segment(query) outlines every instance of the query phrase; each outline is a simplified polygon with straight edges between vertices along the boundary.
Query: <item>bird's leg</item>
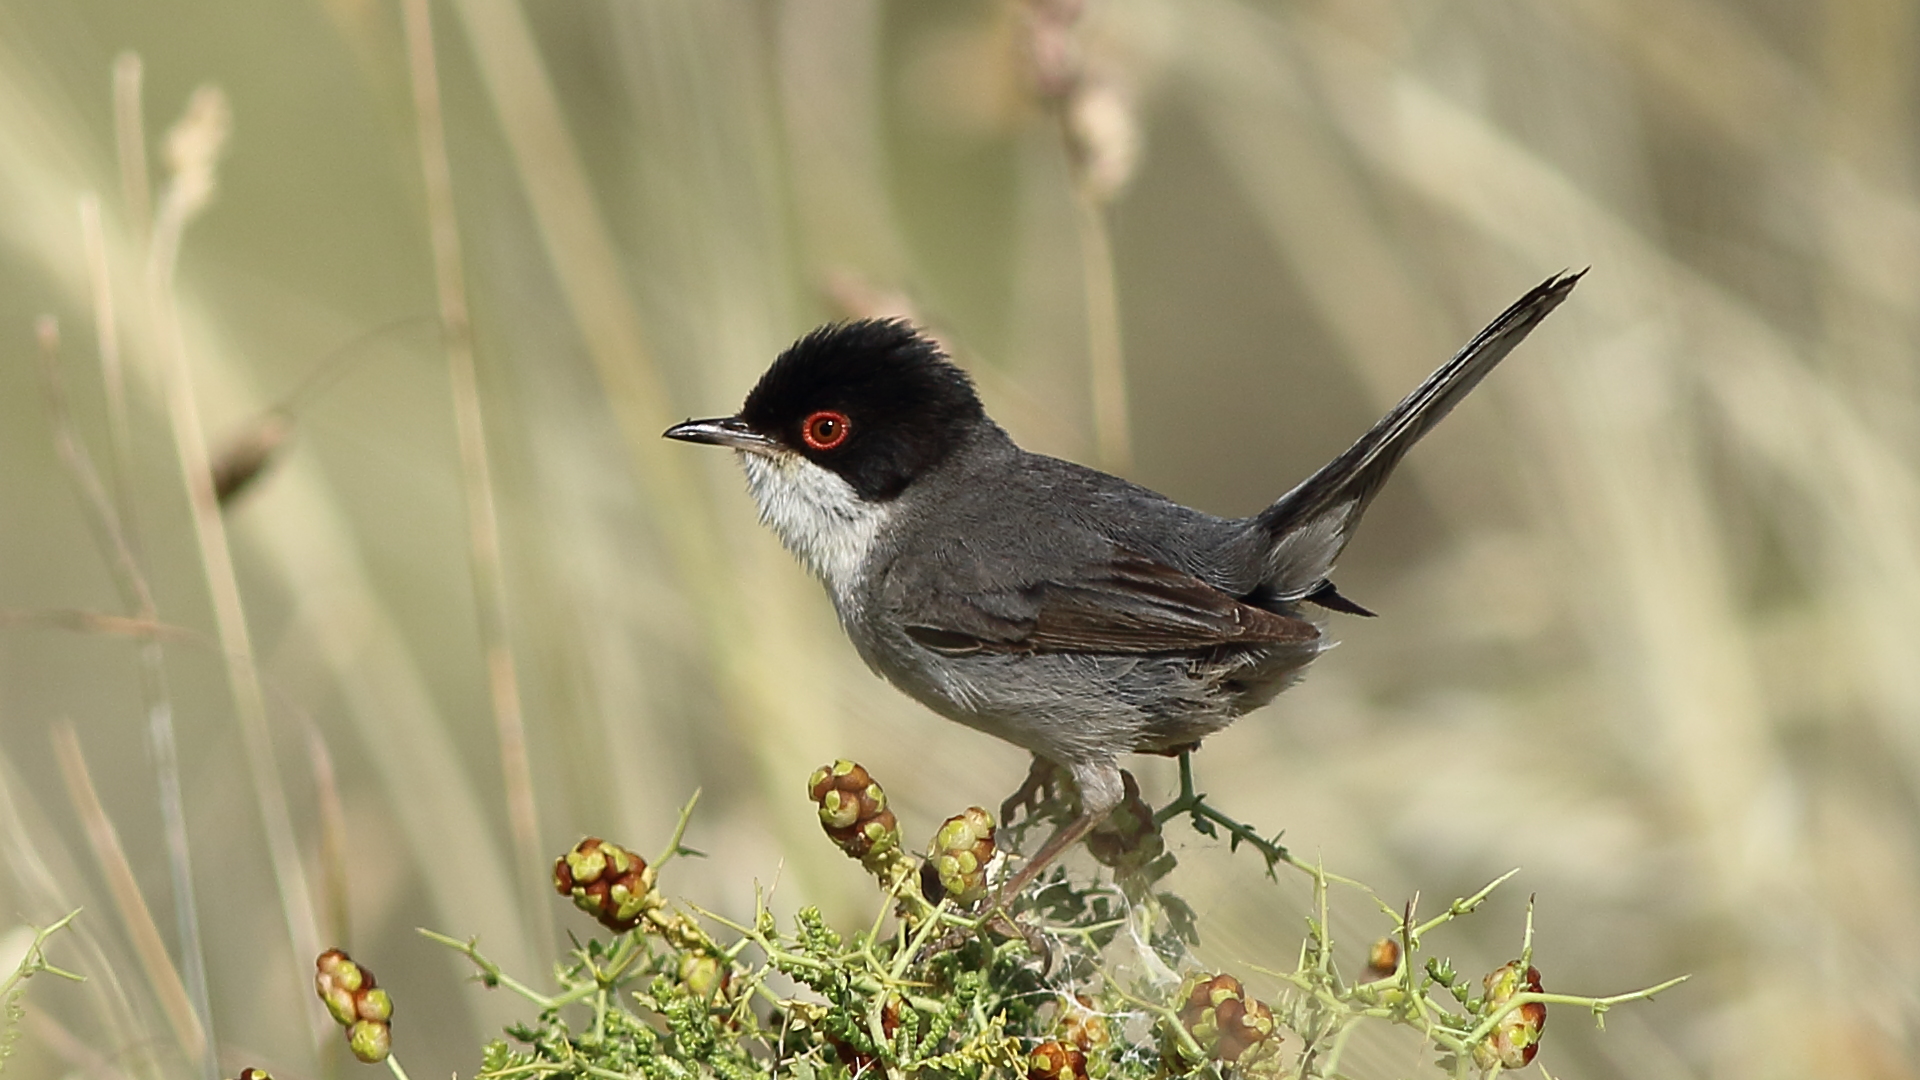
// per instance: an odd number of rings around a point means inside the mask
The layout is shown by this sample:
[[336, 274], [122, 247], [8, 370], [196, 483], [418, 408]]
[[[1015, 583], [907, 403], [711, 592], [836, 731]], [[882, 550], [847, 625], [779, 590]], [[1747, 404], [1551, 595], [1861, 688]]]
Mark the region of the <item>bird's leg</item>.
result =
[[1002, 826], [1010, 825], [1016, 813], [1024, 809], [1030, 816], [1054, 796], [1054, 780], [1060, 768], [1054, 762], [1038, 754], [1033, 754], [1028, 774], [1018, 789], [1004, 800], [1000, 806], [1000, 822]]
[[1058, 828], [1042, 847], [1012, 879], [1002, 886], [995, 907], [1004, 906], [1003, 902], [1016, 896], [1069, 847], [1107, 816], [1105, 811], [1097, 815], [1083, 812], [1078, 818]]
[[1124, 797], [1124, 783], [1120, 770], [1112, 759], [1089, 763], [1076, 763], [1068, 767], [1080, 797], [1081, 813], [1076, 819], [1059, 827], [1041, 848], [1013, 878], [1000, 888], [992, 906], [1002, 909], [1056, 859], [1090, 830], [1106, 818]]

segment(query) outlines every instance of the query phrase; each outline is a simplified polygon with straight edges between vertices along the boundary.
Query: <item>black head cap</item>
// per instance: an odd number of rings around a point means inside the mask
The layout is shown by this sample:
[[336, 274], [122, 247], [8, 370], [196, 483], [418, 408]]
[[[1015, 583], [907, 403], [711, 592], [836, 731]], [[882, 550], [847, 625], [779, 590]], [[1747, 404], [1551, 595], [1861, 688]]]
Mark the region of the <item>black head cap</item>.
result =
[[[899, 495], [918, 475], [944, 461], [986, 418], [967, 373], [952, 364], [937, 344], [901, 319], [833, 323], [810, 332], [779, 356], [749, 395], [738, 417], [750, 427], [842, 476], [866, 500], [887, 500]], [[832, 428], [836, 414], [845, 430]]]

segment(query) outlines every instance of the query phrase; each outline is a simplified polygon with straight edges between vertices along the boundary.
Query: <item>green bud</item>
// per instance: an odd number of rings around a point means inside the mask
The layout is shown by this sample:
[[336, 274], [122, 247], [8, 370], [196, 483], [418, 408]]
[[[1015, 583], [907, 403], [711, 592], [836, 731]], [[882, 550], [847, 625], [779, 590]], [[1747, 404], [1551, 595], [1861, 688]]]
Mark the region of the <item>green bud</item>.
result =
[[353, 1024], [348, 1033], [349, 1047], [354, 1056], [363, 1063], [374, 1064], [385, 1060], [391, 1052], [391, 1030], [388, 1024], [380, 1021], [362, 1020]]

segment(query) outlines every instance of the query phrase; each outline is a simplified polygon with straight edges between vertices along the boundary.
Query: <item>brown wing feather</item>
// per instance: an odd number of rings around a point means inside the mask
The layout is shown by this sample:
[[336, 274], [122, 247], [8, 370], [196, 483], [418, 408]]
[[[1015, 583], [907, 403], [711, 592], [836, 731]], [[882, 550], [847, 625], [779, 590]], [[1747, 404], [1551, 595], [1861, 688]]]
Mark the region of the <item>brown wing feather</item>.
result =
[[1307, 644], [1318, 639], [1320, 631], [1309, 621], [1251, 606], [1189, 574], [1131, 552], [1119, 551], [1107, 562], [1076, 576], [1074, 583], [1042, 582], [1025, 591], [1031, 616], [1016, 620], [996, 619], [990, 632], [975, 634], [948, 627], [908, 626], [908, 633], [925, 646], [946, 652], [1147, 654], [1192, 651], [1222, 646], [1273, 643]]

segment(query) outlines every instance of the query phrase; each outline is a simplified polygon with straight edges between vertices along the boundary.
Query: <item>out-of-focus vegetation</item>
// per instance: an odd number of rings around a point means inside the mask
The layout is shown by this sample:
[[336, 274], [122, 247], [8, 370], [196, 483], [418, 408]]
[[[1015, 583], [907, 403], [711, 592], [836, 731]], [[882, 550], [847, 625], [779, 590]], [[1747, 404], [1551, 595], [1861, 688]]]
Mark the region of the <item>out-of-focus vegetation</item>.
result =
[[[432, 322], [443, 311], [414, 104], [420, 64], [395, 4], [0, 2], [0, 917], [41, 927], [84, 905], [49, 957], [90, 981], [34, 980], [10, 1073], [182, 1077], [253, 1064], [290, 1077], [354, 1067], [309, 994], [313, 954], [335, 944], [375, 967], [397, 1003], [393, 1039], [418, 1077], [468, 1071], [513, 1004], [463, 983], [468, 966], [411, 928], [477, 934], [490, 959], [523, 974], [557, 953], [566, 906], [532, 890], [579, 835], [659, 836], [696, 785], [707, 791], [675, 892], [742, 920], [761, 882], [782, 918], [806, 904], [849, 926], [871, 916], [859, 875], [818, 843], [800, 771], [846, 753], [884, 775], [909, 836], [1014, 787], [1024, 755], [928, 715], [860, 667], [818, 589], [757, 524], [729, 460], [657, 439], [671, 420], [729, 412], [782, 345], [823, 319], [912, 308], [978, 376], [991, 411], [1030, 447], [1099, 463], [1216, 513], [1249, 513], [1328, 458], [1509, 300], [1556, 269], [1594, 267], [1573, 298], [1408, 461], [1342, 563], [1340, 586], [1383, 617], [1335, 621], [1340, 647], [1276, 704], [1211, 741], [1195, 762], [1212, 800], [1391, 896], [1462, 896], [1516, 865], [1524, 873], [1461, 928], [1460, 970], [1499, 966], [1535, 894], [1535, 959], [1549, 990], [1596, 993], [1692, 972], [1689, 985], [1592, 1030], [1558, 1017], [1540, 1059], [1556, 1076], [1911, 1077], [1920, 1051], [1920, 211], [1915, 144], [1920, 6], [1890, 1], [1091, 2], [1079, 20], [1016, 3], [461, 1], [435, 9], [438, 78], [494, 513], [471, 514], [473, 397]], [[1195, 837], [1177, 842], [1208, 965], [1290, 967], [1312, 893]], [[1420, 1074], [1418, 1042], [1356, 1039], [1341, 1064], [1354, 1077]], [[267, 446], [268, 468], [217, 514], [204, 458]], [[1361, 942], [1376, 911], [1333, 909], [1334, 940]], [[1154, 802], [1174, 790], [1170, 765], [1137, 764]], [[493, 523], [499, 574], [470, 554]]]

